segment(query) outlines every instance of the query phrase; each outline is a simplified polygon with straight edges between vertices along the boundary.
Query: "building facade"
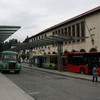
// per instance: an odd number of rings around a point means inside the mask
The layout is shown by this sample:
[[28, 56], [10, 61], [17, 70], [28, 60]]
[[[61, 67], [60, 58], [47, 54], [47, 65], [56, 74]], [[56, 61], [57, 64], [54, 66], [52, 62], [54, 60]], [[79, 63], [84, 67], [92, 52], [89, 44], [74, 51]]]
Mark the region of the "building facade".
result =
[[[65, 34], [69, 36], [76, 37], [90, 37], [85, 39], [76, 40], [65, 42], [63, 44], [63, 53], [66, 49], [66, 51], [82, 51], [87, 52], [96, 51], [100, 51], [100, 38], [99, 40], [100, 34], [100, 6], [98, 7], [97, 7], [81, 14], [65, 21], [57, 24], [48, 28], [33, 36], [29, 38], [29, 42], [38, 41], [36, 40], [42, 39], [51, 35], [60, 34]], [[41, 53], [39, 54], [47, 53], [45, 54], [56, 52], [56, 53], [58, 52], [57, 49], [58, 49], [57, 44], [53, 44], [51, 45], [45, 46], [34, 48], [33, 47], [33, 52], [34, 50], [36, 54]]]

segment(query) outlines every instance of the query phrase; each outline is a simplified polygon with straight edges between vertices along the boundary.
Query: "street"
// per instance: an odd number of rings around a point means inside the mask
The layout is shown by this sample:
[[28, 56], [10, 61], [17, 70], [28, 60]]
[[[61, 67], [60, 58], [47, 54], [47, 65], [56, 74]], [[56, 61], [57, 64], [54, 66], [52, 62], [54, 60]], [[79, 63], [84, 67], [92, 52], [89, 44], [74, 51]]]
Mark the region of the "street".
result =
[[100, 100], [100, 83], [93, 83], [92, 81], [88, 81], [80, 79], [72, 78], [65, 76], [58, 75], [40, 71], [32, 69], [24, 68], [22, 66], [22, 72], [21, 70], [20, 74], [8, 73], [4, 73], [4, 75], [17, 85], [19, 87], [23, 90], [28, 94], [37, 100]]

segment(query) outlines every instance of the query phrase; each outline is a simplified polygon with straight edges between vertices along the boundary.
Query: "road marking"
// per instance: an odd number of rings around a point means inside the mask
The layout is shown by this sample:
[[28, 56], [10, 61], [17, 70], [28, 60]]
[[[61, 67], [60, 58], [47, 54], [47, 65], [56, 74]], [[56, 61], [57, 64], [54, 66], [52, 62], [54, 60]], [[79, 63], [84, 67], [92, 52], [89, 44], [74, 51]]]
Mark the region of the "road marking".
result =
[[30, 92], [32, 93], [27, 93], [30, 94], [39, 94], [39, 92]]

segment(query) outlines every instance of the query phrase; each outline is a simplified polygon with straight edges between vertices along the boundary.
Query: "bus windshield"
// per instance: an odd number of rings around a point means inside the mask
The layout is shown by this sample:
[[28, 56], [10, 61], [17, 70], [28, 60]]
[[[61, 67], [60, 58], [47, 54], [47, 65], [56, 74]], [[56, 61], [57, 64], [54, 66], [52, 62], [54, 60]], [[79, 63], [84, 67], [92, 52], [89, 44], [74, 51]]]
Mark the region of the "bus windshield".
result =
[[2, 54], [2, 59], [5, 60], [17, 60], [17, 55], [5, 54], [3, 56]]

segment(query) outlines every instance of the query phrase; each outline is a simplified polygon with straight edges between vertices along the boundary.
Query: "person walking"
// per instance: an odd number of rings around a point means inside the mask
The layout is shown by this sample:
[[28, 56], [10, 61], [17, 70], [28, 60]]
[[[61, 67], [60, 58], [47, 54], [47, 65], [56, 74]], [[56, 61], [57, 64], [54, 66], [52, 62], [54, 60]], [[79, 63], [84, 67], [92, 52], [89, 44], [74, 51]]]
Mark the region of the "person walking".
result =
[[98, 69], [96, 64], [93, 68], [92, 72], [93, 74], [93, 78], [92, 80], [94, 83], [94, 79], [97, 79], [95, 81], [98, 82]]

